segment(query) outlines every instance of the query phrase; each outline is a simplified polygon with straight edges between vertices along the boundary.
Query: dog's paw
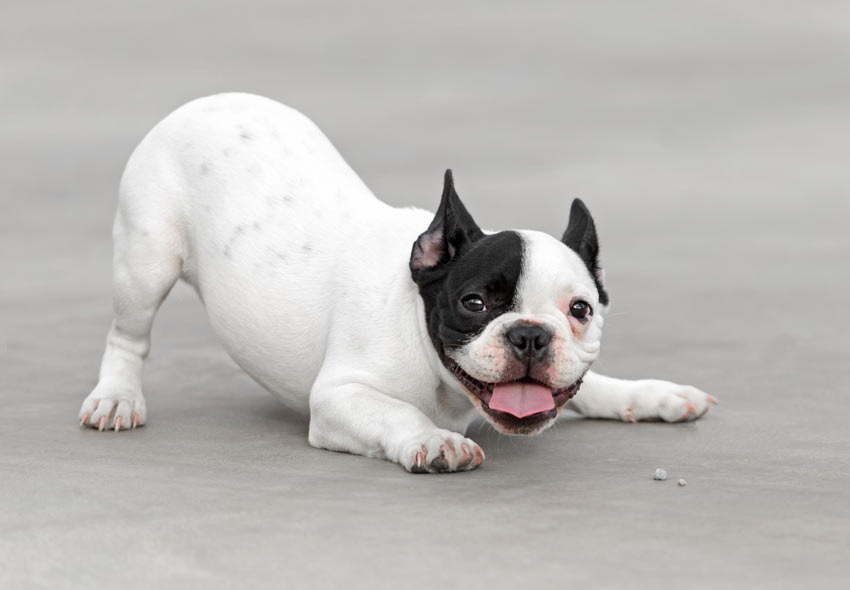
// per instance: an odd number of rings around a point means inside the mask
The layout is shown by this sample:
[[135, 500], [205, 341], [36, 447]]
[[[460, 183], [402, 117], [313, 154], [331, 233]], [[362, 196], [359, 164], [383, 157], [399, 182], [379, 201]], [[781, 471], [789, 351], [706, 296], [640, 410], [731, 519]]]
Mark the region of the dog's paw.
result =
[[656, 380], [643, 380], [635, 383], [636, 390], [629, 395], [629, 404], [621, 413], [621, 419], [628, 422], [643, 421], [653, 421], [680, 422], [698, 419], [708, 411], [709, 405], [718, 403], [715, 397], [691, 386], [681, 385], [666, 381]]
[[87, 426], [102, 431], [109, 429], [114, 431], [131, 429], [145, 424], [146, 418], [146, 405], [142, 392], [131, 388], [117, 387], [111, 384], [101, 382], [84, 401], [79, 413], [80, 426]]
[[483, 462], [485, 457], [482, 449], [477, 443], [457, 433], [439, 429], [411, 441], [403, 447], [400, 464], [408, 471], [414, 473], [433, 473], [463, 471], [477, 469]]

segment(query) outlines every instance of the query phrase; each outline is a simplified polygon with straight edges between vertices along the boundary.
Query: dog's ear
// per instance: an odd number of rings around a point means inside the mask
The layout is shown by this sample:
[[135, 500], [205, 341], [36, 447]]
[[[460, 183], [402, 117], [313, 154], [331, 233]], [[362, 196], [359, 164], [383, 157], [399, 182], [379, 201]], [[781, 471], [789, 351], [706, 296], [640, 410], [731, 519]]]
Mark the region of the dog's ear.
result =
[[410, 260], [410, 267], [414, 280], [418, 280], [422, 272], [444, 265], [468, 248], [473, 242], [481, 238], [484, 234], [463, 205], [455, 189], [451, 170], [445, 170], [444, 187], [440, 205], [433, 220], [428, 228], [414, 243]]
[[599, 245], [595, 225], [589, 210], [581, 200], [576, 197], [572, 204], [567, 228], [562, 237], [562, 242], [577, 253], [587, 267], [596, 284], [599, 296], [599, 300], [602, 305], [607, 305], [609, 301], [609, 296], [603, 285], [603, 271], [599, 263]]

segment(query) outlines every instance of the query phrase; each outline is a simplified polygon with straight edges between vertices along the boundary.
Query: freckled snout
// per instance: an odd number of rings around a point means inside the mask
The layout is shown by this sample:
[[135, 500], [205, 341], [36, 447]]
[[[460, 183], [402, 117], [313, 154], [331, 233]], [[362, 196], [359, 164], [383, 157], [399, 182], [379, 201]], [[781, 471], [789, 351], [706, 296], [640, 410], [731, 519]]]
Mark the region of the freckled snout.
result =
[[535, 325], [520, 324], [508, 328], [505, 334], [512, 352], [518, 359], [524, 363], [533, 362], [540, 362], [545, 358], [548, 352], [549, 345], [552, 339], [552, 332], [546, 327]]

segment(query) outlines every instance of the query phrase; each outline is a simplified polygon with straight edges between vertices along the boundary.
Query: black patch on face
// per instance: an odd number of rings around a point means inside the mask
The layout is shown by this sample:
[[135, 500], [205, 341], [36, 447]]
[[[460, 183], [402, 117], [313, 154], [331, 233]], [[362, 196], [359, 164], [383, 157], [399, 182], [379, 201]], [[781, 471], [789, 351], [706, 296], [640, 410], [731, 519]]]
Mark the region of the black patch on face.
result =
[[601, 281], [602, 271], [599, 262], [599, 244], [594, 221], [588, 209], [580, 199], [574, 199], [571, 208], [568, 226], [562, 237], [562, 242], [577, 253], [585, 264], [596, 285], [600, 303], [606, 306], [609, 302], [609, 296]]
[[[426, 323], [433, 344], [445, 363], [445, 349], [461, 346], [473, 339], [496, 317], [513, 309], [515, 305], [517, 285], [522, 267], [523, 250], [521, 237], [516, 232], [505, 231], [490, 235], [483, 233], [466, 210], [454, 189], [451, 171], [447, 171], [442, 201], [433, 222], [414, 245], [411, 257], [411, 272], [425, 304]], [[482, 299], [486, 308], [482, 311], [470, 311], [461, 302], [468, 295], [476, 295]]]
[[[433, 274], [428, 282], [418, 284], [425, 304], [425, 310], [429, 334], [437, 350], [442, 354], [444, 348], [462, 346], [481, 333], [494, 318], [515, 308], [516, 292], [522, 264], [522, 240], [516, 232], [506, 231], [485, 236], [474, 242], [467, 251], [443, 265], [442, 272]], [[463, 307], [462, 299], [469, 295], [479, 295], [487, 308], [482, 312], [472, 312]]]

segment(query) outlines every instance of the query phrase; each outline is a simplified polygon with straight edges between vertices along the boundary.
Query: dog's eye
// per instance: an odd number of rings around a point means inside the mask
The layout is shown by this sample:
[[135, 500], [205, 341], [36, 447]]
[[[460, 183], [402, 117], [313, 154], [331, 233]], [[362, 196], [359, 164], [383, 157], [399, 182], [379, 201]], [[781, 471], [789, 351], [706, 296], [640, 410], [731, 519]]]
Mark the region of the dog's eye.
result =
[[569, 314], [583, 323], [587, 321], [592, 314], [592, 310], [587, 302], [579, 300], [570, 305]]
[[481, 296], [474, 294], [464, 296], [461, 301], [461, 302], [464, 307], [469, 311], [474, 312], [481, 312], [486, 311], [486, 306]]

